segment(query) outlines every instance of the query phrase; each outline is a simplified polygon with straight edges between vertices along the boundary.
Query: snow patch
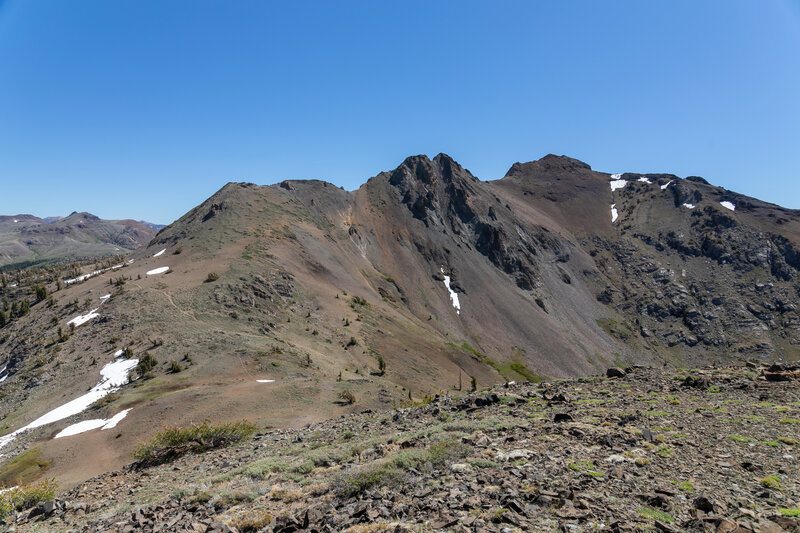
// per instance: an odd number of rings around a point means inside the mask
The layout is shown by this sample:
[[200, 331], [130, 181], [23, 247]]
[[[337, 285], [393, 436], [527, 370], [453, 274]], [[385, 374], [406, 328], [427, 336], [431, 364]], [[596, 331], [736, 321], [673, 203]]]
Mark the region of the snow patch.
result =
[[107, 300], [111, 297], [111, 294], [107, 294], [105, 295], [100, 297], [101, 302], [105, 302]]
[[257, 379], [259, 380], [255, 380], [259, 383], [271, 383], [275, 381], [276, 380], [268, 379]]
[[131, 259], [127, 261], [127, 264], [131, 264], [134, 263], [134, 259]]
[[124, 419], [131, 410], [131, 408], [122, 411], [109, 419], [93, 419], [80, 422], [68, 426], [60, 432], [53, 438], [60, 438], [68, 436], [72, 436], [99, 428], [102, 430], [106, 430], [114, 428], [123, 419]]
[[461, 308], [458, 295], [453, 289], [452, 291], [450, 284], [452, 278], [448, 275], [444, 275], [443, 267], [440, 267], [441, 272], [444, 276], [444, 283], [449, 293], [451, 302], [457, 313], [460, 315], [460, 308]]
[[735, 204], [729, 201], [721, 201], [720, 204], [721, 205], [727, 209], [732, 210], [730, 211], [735, 211]]
[[611, 211], [612, 223], [614, 223], [618, 218], [618, 212], [615, 206], [616, 206], [616, 204], [612, 204], [611, 207]]
[[683, 206], [689, 209], [694, 209], [695, 207], [695, 205], [690, 203], [684, 203]]
[[88, 314], [84, 315], [80, 315], [68, 321], [67, 324], [68, 325], [74, 324], [76, 328], [77, 327], [99, 316], [98, 312], [99, 308], [96, 308], [91, 310]]
[[158, 257], [162, 255], [166, 252], [166, 249], [163, 249], [161, 250], [152, 256], [153, 258]]
[[646, 177], [643, 176], [639, 178], [638, 179], [637, 181], [646, 183], [651, 184], [652, 182]]
[[669, 185], [673, 183], [674, 180], [670, 180], [669, 182], [665, 184], [660, 186], [661, 190], [665, 190]]
[[113, 354], [115, 358], [120, 356], [123, 355], [124, 351], [125, 350], [119, 349]]
[[[609, 182], [610, 186], [612, 192], [618, 189], [620, 189], [624, 187], [627, 183], [627, 181], [622, 179], [617, 179]], [[618, 175], [614, 175], [611, 177], [616, 176], [620, 176]]]
[[101, 370], [101, 380], [89, 392], [54, 409], [43, 415], [27, 425], [11, 433], [0, 438], [0, 449], [11, 442], [20, 434], [26, 431], [70, 417], [83, 411], [98, 400], [115, 391], [121, 386], [128, 382], [128, 374], [138, 363], [138, 359], [123, 359], [108, 363]]
[[159, 267], [150, 271], [146, 272], [146, 275], [155, 275], [164, 273], [168, 271], [169, 267], [167, 266], [163, 266], [165, 267]]

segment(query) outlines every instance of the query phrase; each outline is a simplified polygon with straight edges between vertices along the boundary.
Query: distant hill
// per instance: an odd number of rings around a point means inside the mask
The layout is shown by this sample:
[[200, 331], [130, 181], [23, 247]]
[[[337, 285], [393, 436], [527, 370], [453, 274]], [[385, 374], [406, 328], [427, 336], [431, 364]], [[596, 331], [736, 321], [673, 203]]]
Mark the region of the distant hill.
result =
[[0, 216], [0, 268], [16, 268], [60, 262], [98, 258], [126, 253], [148, 242], [158, 231], [145, 223], [132, 220], [103, 220], [91, 214], [74, 212], [66, 217], [48, 217], [44, 219], [29, 215]]

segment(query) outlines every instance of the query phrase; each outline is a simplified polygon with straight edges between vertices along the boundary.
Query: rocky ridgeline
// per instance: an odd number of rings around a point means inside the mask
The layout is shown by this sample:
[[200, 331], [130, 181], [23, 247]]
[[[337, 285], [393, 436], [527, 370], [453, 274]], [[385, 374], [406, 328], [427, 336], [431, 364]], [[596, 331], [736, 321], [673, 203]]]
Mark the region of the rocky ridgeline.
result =
[[534, 384], [511, 384], [469, 394], [440, 395], [415, 406], [387, 412], [366, 411], [297, 429], [268, 431], [231, 448], [181, 457], [174, 462], [150, 468], [132, 467], [94, 478], [52, 501], [8, 519], [8, 531], [430, 531], [662, 531], [757, 532], [800, 531], [800, 467], [800, 366], [775, 365], [768, 367], [752, 363], [747, 366], [695, 370], [611, 369], [608, 376]]

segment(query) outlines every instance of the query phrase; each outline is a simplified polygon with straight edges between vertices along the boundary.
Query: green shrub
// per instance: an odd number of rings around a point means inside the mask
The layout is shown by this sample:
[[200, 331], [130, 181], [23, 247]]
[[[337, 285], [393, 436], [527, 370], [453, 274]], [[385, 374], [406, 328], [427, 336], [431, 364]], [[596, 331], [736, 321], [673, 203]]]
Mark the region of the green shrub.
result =
[[759, 481], [764, 487], [772, 489], [780, 490], [780, 480], [777, 476], [773, 475], [769, 475]]
[[794, 508], [780, 508], [778, 509], [781, 515], [785, 517], [800, 517], [800, 507], [796, 507]]
[[399, 482], [402, 476], [401, 472], [391, 465], [384, 464], [365, 467], [360, 469], [355, 472], [342, 475], [334, 482], [334, 490], [341, 495], [345, 497], [350, 497], [359, 495], [371, 488], [381, 486], [393, 485]]
[[205, 281], [210, 283], [215, 281], [219, 279], [219, 274], [218, 274], [214, 272], [209, 272]]
[[256, 426], [249, 422], [243, 421], [215, 426], [207, 423], [191, 426], [186, 428], [168, 427], [156, 434], [150, 441], [141, 444], [133, 451], [133, 457], [145, 464], [157, 464], [166, 462], [186, 453], [198, 453], [206, 450], [230, 445], [250, 436], [255, 432]]
[[649, 508], [641, 508], [637, 510], [637, 513], [646, 518], [651, 518], [666, 523], [672, 523], [676, 520], [670, 515], [660, 510]]
[[32, 507], [41, 502], [50, 501], [54, 499], [56, 492], [57, 486], [54, 480], [50, 479], [33, 484], [20, 486], [10, 489], [0, 495], [0, 519], [4, 519], [10, 515], [15, 511], [21, 511]]

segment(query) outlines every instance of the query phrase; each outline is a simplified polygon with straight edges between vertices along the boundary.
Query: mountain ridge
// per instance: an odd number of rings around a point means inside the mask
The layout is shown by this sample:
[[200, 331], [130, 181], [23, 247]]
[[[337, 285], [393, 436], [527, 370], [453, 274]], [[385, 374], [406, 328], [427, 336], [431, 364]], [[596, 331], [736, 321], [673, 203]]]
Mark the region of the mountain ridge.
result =
[[[281, 427], [295, 427], [356, 409], [380, 409], [476, 381], [477, 385], [594, 375], [614, 365], [687, 366], [755, 359], [798, 360], [800, 317], [795, 302], [798, 293], [800, 214], [703, 183], [666, 174], [607, 174], [574, 159], [557, 156], [512, 165], [504, 178], [484, 183], [447, 155], [408, 157], [397, 168], [376, 174], [352, 192], [320, 180], [289, 180], [270, 185], [229, 183], [123, 259], [17, 282], [1, 290], [13, 302], [31, 299], [30, 311], [1, 328], [0, 362], [7, 365], [0, 408], [6, 428], [12, 432], [95, 383], [98, 368], [123, 352], [138, 360], [153, 360], [153, 366], [92, 415], [110, 419], [131, 408], [119, 427], [119, 440], [100, 430], [54, 441], [47, 433], [90, 416], [85, 413], [23, 434], [5, 448], [11, 452], [35, 443], [52, 462], [51, 472], [68, 485], [126, 462], [133, 447], [153, 433], [153, 422], [181, 426], [207, 418], [221, 422], [244, 418]], [[100, 465], [78, 454], [69, 439], [104, 456]], [[36, 286], [45, 286], [50, 302], [33, 300]], [[354, 406], [337, 399], [346, 392], [359, 399]]]

